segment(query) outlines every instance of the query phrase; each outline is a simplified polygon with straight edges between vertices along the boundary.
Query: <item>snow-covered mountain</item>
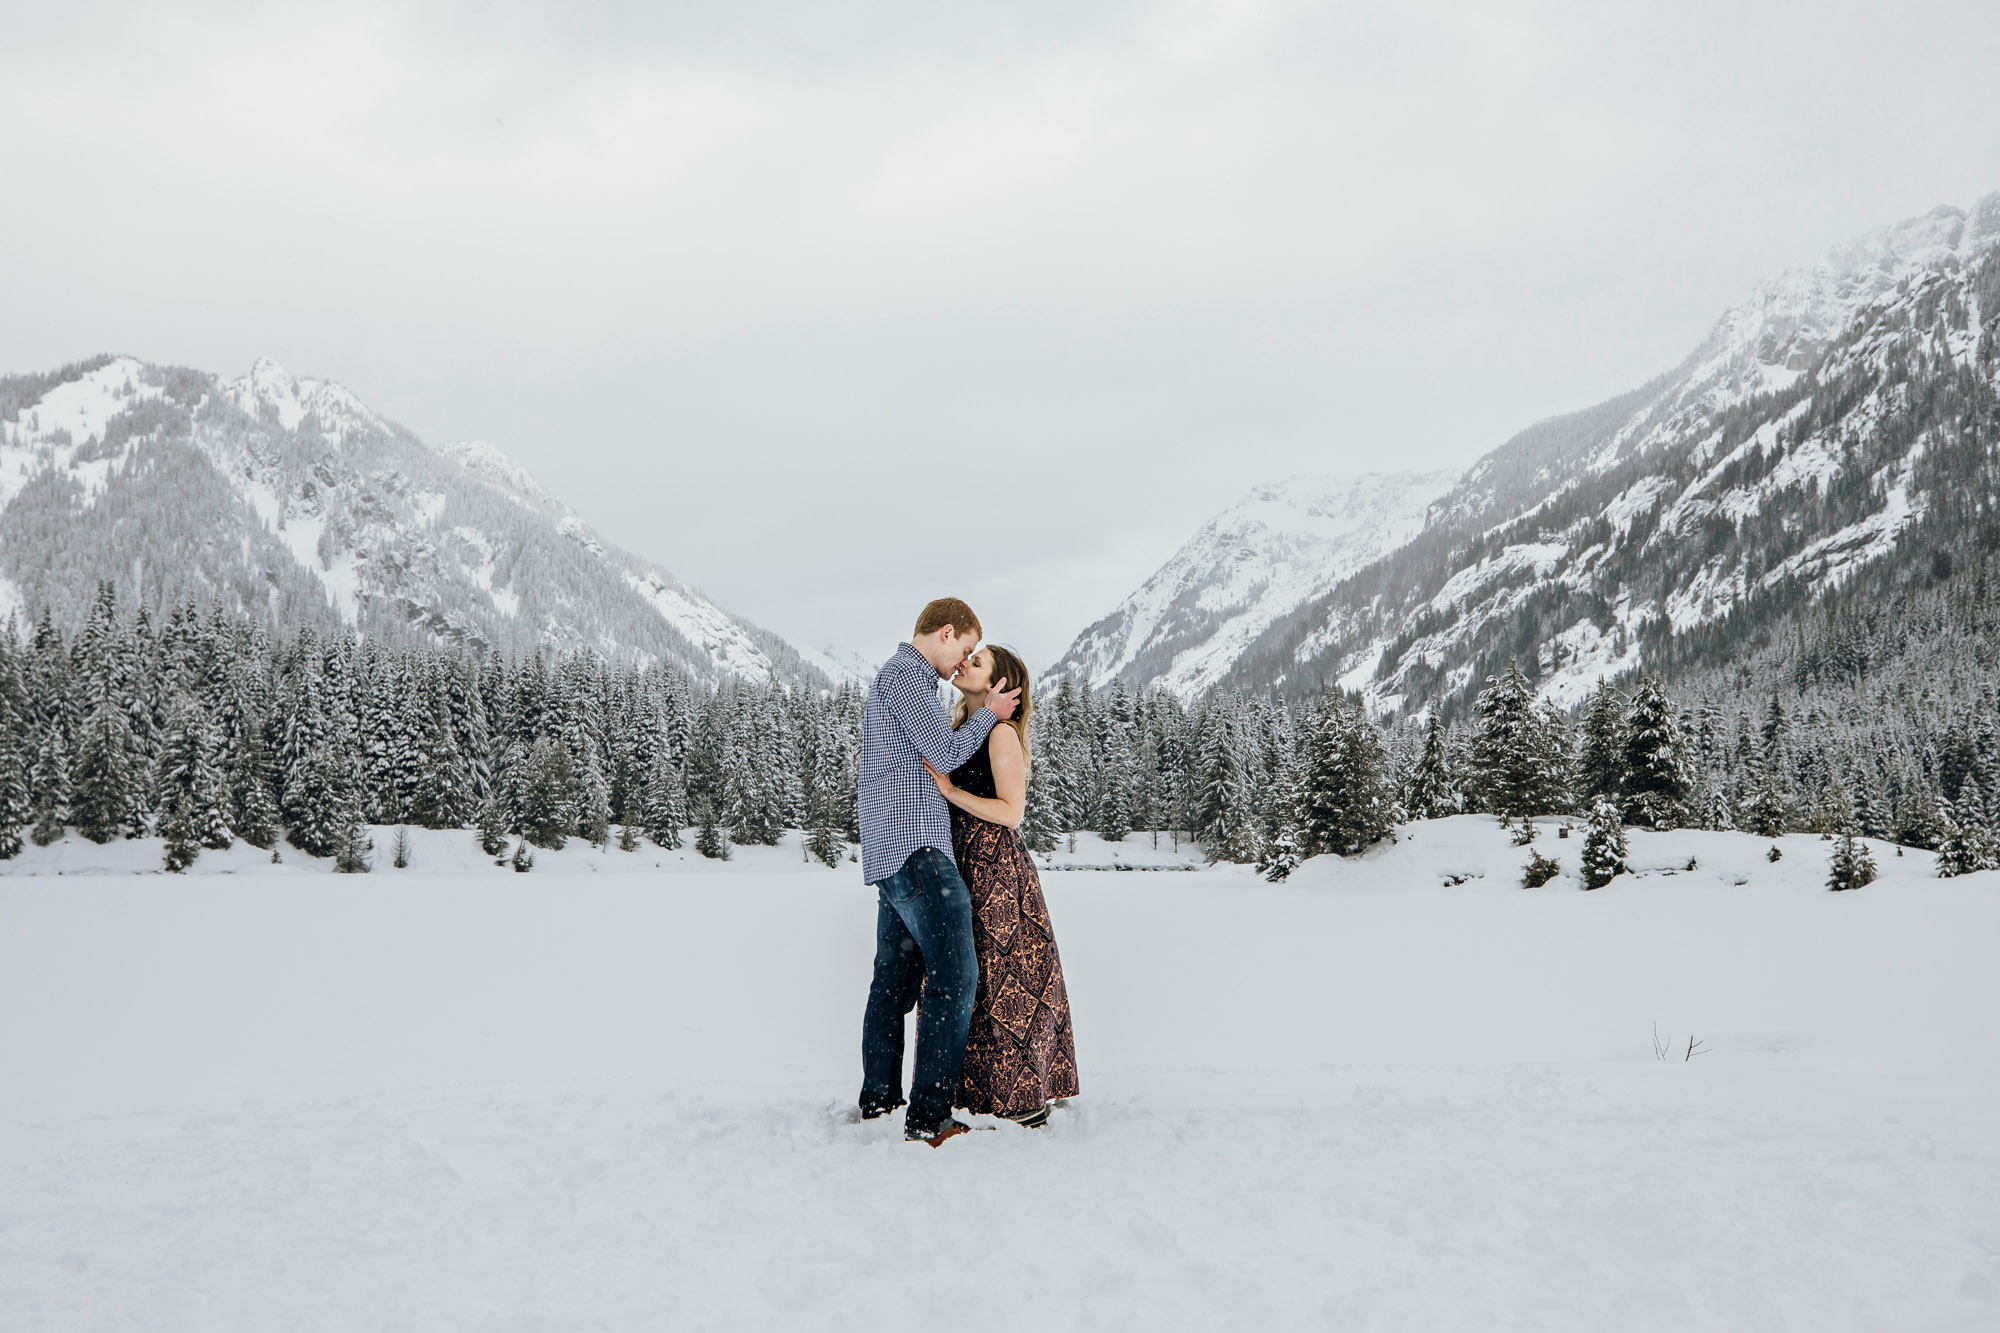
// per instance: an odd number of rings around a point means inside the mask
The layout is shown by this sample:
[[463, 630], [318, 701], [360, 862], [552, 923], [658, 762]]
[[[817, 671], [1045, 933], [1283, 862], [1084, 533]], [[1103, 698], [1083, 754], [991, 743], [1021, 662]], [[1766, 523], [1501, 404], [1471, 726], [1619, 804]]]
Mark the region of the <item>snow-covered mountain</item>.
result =
[[580, 518], [498, 448], [482, 442], [428, 446], [332, 381], [297, 378], [267, 359], [237, 379], [103, 355], [46, 375], [0, 378], [0, 614], [50, 609], [62, 621], [79, 620], [99, 578], [110, 578], [155, 606], [189, 597], [267, 615], [281, 623], [334, 620], [392, 638], [409, 635], [509, 650], [591, 648], [609, 656], [676, 662], [701, 678], [823, 683], [821, 670], [783, 640], [726, 612], [663, 569], [601, 541]]
[[1404, 543], [1422, 529], [1428, 507], [1451, 488], [1457, 471], [1422, 474], [1369, 474], [1357, 477], [1297, 476], [1252, 490], [1244, 499], [1209, 522], [1111, 614], [1084, 631], [1051, 670], [1102, 686], [1115, 678], [1164, 685], [1185, 696], [1197, 694], [1221, 679], [1251, 642], [1275, 621], [1332, 588], [1344, 577]]
[[[1420, 533], [1269, 622], [1248, 645], [1217, 644], [1227, 667], [1203, 671], [1219, 685], [1306, 694], [1336, 683], [1361, 692], [1384, 713], [1456, 700], [1515, 657], [1554, 701], [1574, 702], [1598, 680], [1640, 666], [1663, 671], [1716, 667], [1768, 643], [1799, 615], [1832, 599], [1962, 576], [1979, 552], [2000, 550], [2000, 396], [1995, 393], [2000, 331], [2000, 193], [1966, 210], [1949, 207], [1871, 233], [1756, 288], [1674, 371], [1604, 404], [1532, 426], [1480, 460], [1434, 504]], [[1164, 664], [1091, 650], [1097, 626], [1064, 659], [1106, 666], [1134, 680], [1165, 679]]]

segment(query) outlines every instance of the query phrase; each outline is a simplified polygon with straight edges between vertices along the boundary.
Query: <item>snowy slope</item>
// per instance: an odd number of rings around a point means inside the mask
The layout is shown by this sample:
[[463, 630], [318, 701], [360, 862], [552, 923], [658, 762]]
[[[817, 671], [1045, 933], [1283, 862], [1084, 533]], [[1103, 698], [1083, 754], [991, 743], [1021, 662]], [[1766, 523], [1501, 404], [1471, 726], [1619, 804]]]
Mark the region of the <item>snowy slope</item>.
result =
[[1819, 264], [1780, 275], [1728, 312], [1676, 371], [1605, 405], [1536, 425], [1478, 461], [1434, 506], [1424, 531], [1353, 577], [1270, 622], [1251, 643], [1221, 649], [1232, 661], [1202, 681], [1308, 693], [1334, 681], [1365, 694], [1378, 710], [1415, 709], [1462, 692], [1518, 656], [1548, 698], [1571, 704], [1602, 678], [1648, 664], [1678, 638], [1719, 663], [1750, 636], [1863, 576], [1883, 576], [1898, 551], [1963, 547], [1967, 512], [1999, 500], [1978, 425], [1993, 412], [2000, 314], [2000, 194], [1967, 210], [1945, 207], [1838, 247]]
[[[7, 1184], [0, 1280], [9, 1325], [57, 1333], [89, 1329], [877, 1329], [893, 1306], [949, 1310], [955, 1327], [1083, 1329], [1575, 1330], [1984, 1330], [2000, 1325], [1999, 986], [1989, 947], [2000, 927], [2000, 874], [1935, 881], [1926, 858], [1881, 855], [1885, 879], [1853, 895], [1822, 891], [1826, 843], [1795, 835], [1776, 866], [1743, 834], [1634, 834], [1635, 875], [1588, 894], [1566, 880], [1523, 892], [1513, 874], [1526, 855], [1488, 818], [1422, 824], [1375, 856], [1311, 861], [1281, 887], [1234, 866], [1181, 875], [1049, 874], [1047, 894], [1077, 1025], [1082, 1091], [1042, 1132], [995, 1124], [933, 1150], [900, 1142], [899, 1119], [850, 1124], [876, 903], [854, 874], [803, 863], [796, 844], [614, 877], [591, 868], [655, 855], [566, 851], [531, 873], [0, 880], [0, 1011], [33, 1019], [0, 1024], [0, 1176]], [[717, 941], [758, 941], [758, 976]]]
[[611, 547], [504, 452], [484, 441], [429, 447], [332, 381], [295, 377], [267, 359], [236, 380], [104, 356], [46, 376], [0, 379], [0, 610], [50, 607], [62, 618], [75, 618], [99, 577], [132, 585], [153, 605], [187, 596], [271, 615], [281, 621], [334, 619], [354, 627], [511, 650], [589, 648], [612, 655], [675, 661], [704, 679], [820, 681], [820, 672], [783, 641], [731, 615], [659, 567]]
[[1157, 683], [1190, 697], [1219, 680], [1250, 643], [1276, 620], [1330, 589], [1346, 576], [1403, 543], [1422, 528], [1428, 507], [1452, 486], [1456, 472], [1424, 474], [1368, 474], [1356, 477], [1300, 476], [1260, 487], [1202, 527], [1168, 562], [1106, 618], [1083, 632], [1051, 670], [1102, 685], [1121, 677], [1133, 683]]

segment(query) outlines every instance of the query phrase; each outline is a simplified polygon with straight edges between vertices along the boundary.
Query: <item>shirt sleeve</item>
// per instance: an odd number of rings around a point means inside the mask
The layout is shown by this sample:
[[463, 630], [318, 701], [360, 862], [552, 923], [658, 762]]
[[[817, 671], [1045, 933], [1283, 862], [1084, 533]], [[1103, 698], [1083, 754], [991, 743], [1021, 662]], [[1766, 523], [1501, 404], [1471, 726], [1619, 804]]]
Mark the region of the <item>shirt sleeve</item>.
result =
[[899, 673], [886, 694], [890, 709], [922, 756], [941, 772], [950, 772], [980, 750], [997, 719], [989, 709], [982, 707], [971, 715], [963, 726], [954, 731], [938, 702], [934, 686], [926, 690], [916, 671]]

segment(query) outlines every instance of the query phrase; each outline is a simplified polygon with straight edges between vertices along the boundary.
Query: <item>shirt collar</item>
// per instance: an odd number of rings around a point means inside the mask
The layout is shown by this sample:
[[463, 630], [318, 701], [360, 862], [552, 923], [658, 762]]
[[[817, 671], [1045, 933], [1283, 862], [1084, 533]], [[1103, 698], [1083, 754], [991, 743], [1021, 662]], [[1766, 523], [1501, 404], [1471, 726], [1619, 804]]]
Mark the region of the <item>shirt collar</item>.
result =
[[911, 644], [906, 641], [899, 646], [896, 656], [901, 659], [907, 656], [908, 660], [920, 665], [935, 677], [937, 674], [935, 668], [924, 655]]

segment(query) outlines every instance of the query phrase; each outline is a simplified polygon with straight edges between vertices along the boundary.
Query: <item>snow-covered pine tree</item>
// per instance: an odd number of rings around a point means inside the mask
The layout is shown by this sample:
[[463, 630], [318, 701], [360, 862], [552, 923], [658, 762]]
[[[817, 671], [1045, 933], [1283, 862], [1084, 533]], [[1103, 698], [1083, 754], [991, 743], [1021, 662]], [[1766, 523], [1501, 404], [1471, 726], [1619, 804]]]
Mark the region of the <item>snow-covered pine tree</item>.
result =
[[1874, 881], [1877, 875], [1877, 867], [1865, 842], [1861, 841], [1850, 827], [1840, 832], [1835, 838], [1829, 861], [1828, 890], [1840, 891], [1858, 889]]
[[187, 792], [176, 785], [166, 792], [164, 808], [159, 819], [159, 831], [164, 841], [163, 854], [163, 868], [170, 873], [184, 873], [198, 858], [200, 843], [196, 833], [196, 821]]
[[[1132, 789], [1135, 762], [1131, 747], [1128, 726], [1114, 717], [1105, 726], [1102, 762], [1094, 825], [1106, 842], [1121, 842], [1133, 830]], [[1118, 698], [1124, 696], [1123, 683], [1119, 682]]]
[[217, 741], [207, 718], [192, 696], [182, 695], [169, 706], [162, 734], [158, 764], [160, 800], [164, 809], [172, 800], [189, 836], [204, 848], [225, 849], [233, 842], [225, 808], [227, 797], [221, 772], [216, 761]]
[[1624, 745], [1618, 799], [1623, 817], [1630, 823], [1666, 831], [1687, 824], [1692, 786], [1688, 754], [1676, 711], [1655, 677], [1643, 677], [1626, 710], [1623, 727]]
[[841, 835], [837, 794], [842, 775], [838, 746], [830, 725], [821, 722], [814, 735], [812, 769], [807, 787], [807, 821], [805, 836], [807, 853], [830, 868], [838, 868], [846, 857], [847, 847]]
[[712, 798], [705, 795], [697, 801], [696, 816], [699, 825], [694, 849], [705, 858], [716, 860], [730, 860], [730, 848]]
[[1150, 834], [1152, 844], [1156, 849], [1163, 816], [1160, 776], [1160, 755], [1158, 737], [1148, 726], [1142, 733], [1134, 765], [1131, 808], [1133, 828]]
[[1700, 799], [1701, 815], [1701, 827], [1715, 831], [1728, 831], [1734, 829], [1735, 821], [1728, 794], [1719, 776], [1711, 776]]
[[1622, 817], [1615, 802], [1601, 797], [1592, 808], [1580, 858], [1580, 873], [1584, 888], [1590, 890], [1601, 888], [1626, 870], [1627, 846]]
[[1854, 815], [1857, 829], [1864, 837], [1882, 839], [1890, 837], [1892, 811], [1885, 795], [1875, 763], [1871, 760], [1862, 760], [1850, 772], [1848, 784], [1853, 794]]
[[525, 780], [521, 796], [520, 824], [524, 837], [535, 846], [552, 850], [560, 850], [577, 825], [574, 767], [568, 749], [550, 737], [545, 736], [535, 742], [524, 767]]
[[417, 772], [409, 808], [410, 817], [422, 827], [438, 829], [461, 829], [476, 810], [476, 784], [451, 718], [449, 702], [440, 688], [433, 688], [427, 702], [421, 698], [417, 701], [423, 713], [414, 731], [418, 739]]
[[1060, 808], [1054, 794], [1057, 785], [1047, 773], [1051, 760], [1035, 757], [1031, 750], [1028, 768], [1023, 820], [1019, 832], [1025, 846], [1032, 852], [1045, 854], [1054, 850], [1062, 832]]
[[357, 775], [345, 773], [334, 808], [335, 830], [333, 852], [336, 873], [370, 873], [373, 867], [368, 858], [375, 848], [364, 821]]
[[1790, 804], [1779, 784], [1774, 766], [1765, 765], [1749, 801], [1740, 813], [1739, 826], [1745, 831], [1760, 837], [1776, 838], [1786, 833], [1790, 822]]
[[1296, 828], [1303, 853], [1353, 855], [1389, 835], [1394, 826], [1395, 802], [1380, 734], [1368, 720], [1360, 705], [1335, 697], [1323, 703], [1308, 742], [1298, 781]]
[[1895, 808], [1895, 840], [1903, 845], [1936, 851], [1946, 833], [1946, 814], [1941, 799], [1927, 778], [1922, 773], [1912, 773], [1906, 780], [1902, 795]]
[[1488, 811], [1512, 818], [1559, 811], [1567, 806], [1567, 775], [1561, 766], [1560, 743], [1550, 735], [1550, 719], [1534, 706], [1533, 693], [1516, 660], [1503, 675], [1489, 678], [1475, 705], [1479, 723], [1471, 746], [1476, 791]]
[[481, 849], [487, 856], [498, 857], [505, 853], [508, 843], [509, 824], [506, 808], [497, 793], [489, 796], [480, 808], [477, 828]]
[[688, 822], [685, 791], [669, 750], [663, 746], [655, 750], [645, 793], [643, 809], [643, 827], [648, 837], [662, 849], [677, 850], [682, 846], [681, 830]]
[[1961, 818], [1950, 803], [1940, 806], [1939, 820], [1941, 828], [1937, 850], [1937, 875], [1943, 879], [2000, 867], [2000, 849], [1993, 836], [1974, 819]]
[[1592, 807], [1598, 799], [1619, 799], [1625, 783], [1627, 738], [1625, 721], [1630, 702], [1606, 681], [1595, 689], [1585, 707], [1579, 761], [1579, 780], [1582, 800]]
[[80, 834], [94, 842], [107, 843], [125, 828], [134, 805], [133, 743], [128, 714], [114, 694], [100, 696], [84, 723], [77, 759], [72, 771], [72, 812]]
[[70, 817], [70, 764], [61, 726], [51, 721], [44, 732], [36, 754], [32, 775], [34, 823], [30, 838], [39, 846], [46, 846], [59, 839]]
[[1433, 707], [1427, 720], [1423, 748], [1405, 789], [1404, 805], [1410, 819], [1436, 819], [1459, 813], [1462, 807], [1462, 797], [1450, 743], [1437, 710]]
[[23, 837], [34, 815], [30, 799], [28, 762], [24, 750], [23, 738], [26, 733], [14, 717], [10, 716], [0, 723], [0, 859], [11, 859], [23, 849]]
[[1301, 756], [1286, 765], [1270, 801], [1268, 834], [1263, 840], [1256, 869], [1270, 883], [1284, 882], [1305, 858], [1305, 835], [1301, 826], [1306, 758]]

